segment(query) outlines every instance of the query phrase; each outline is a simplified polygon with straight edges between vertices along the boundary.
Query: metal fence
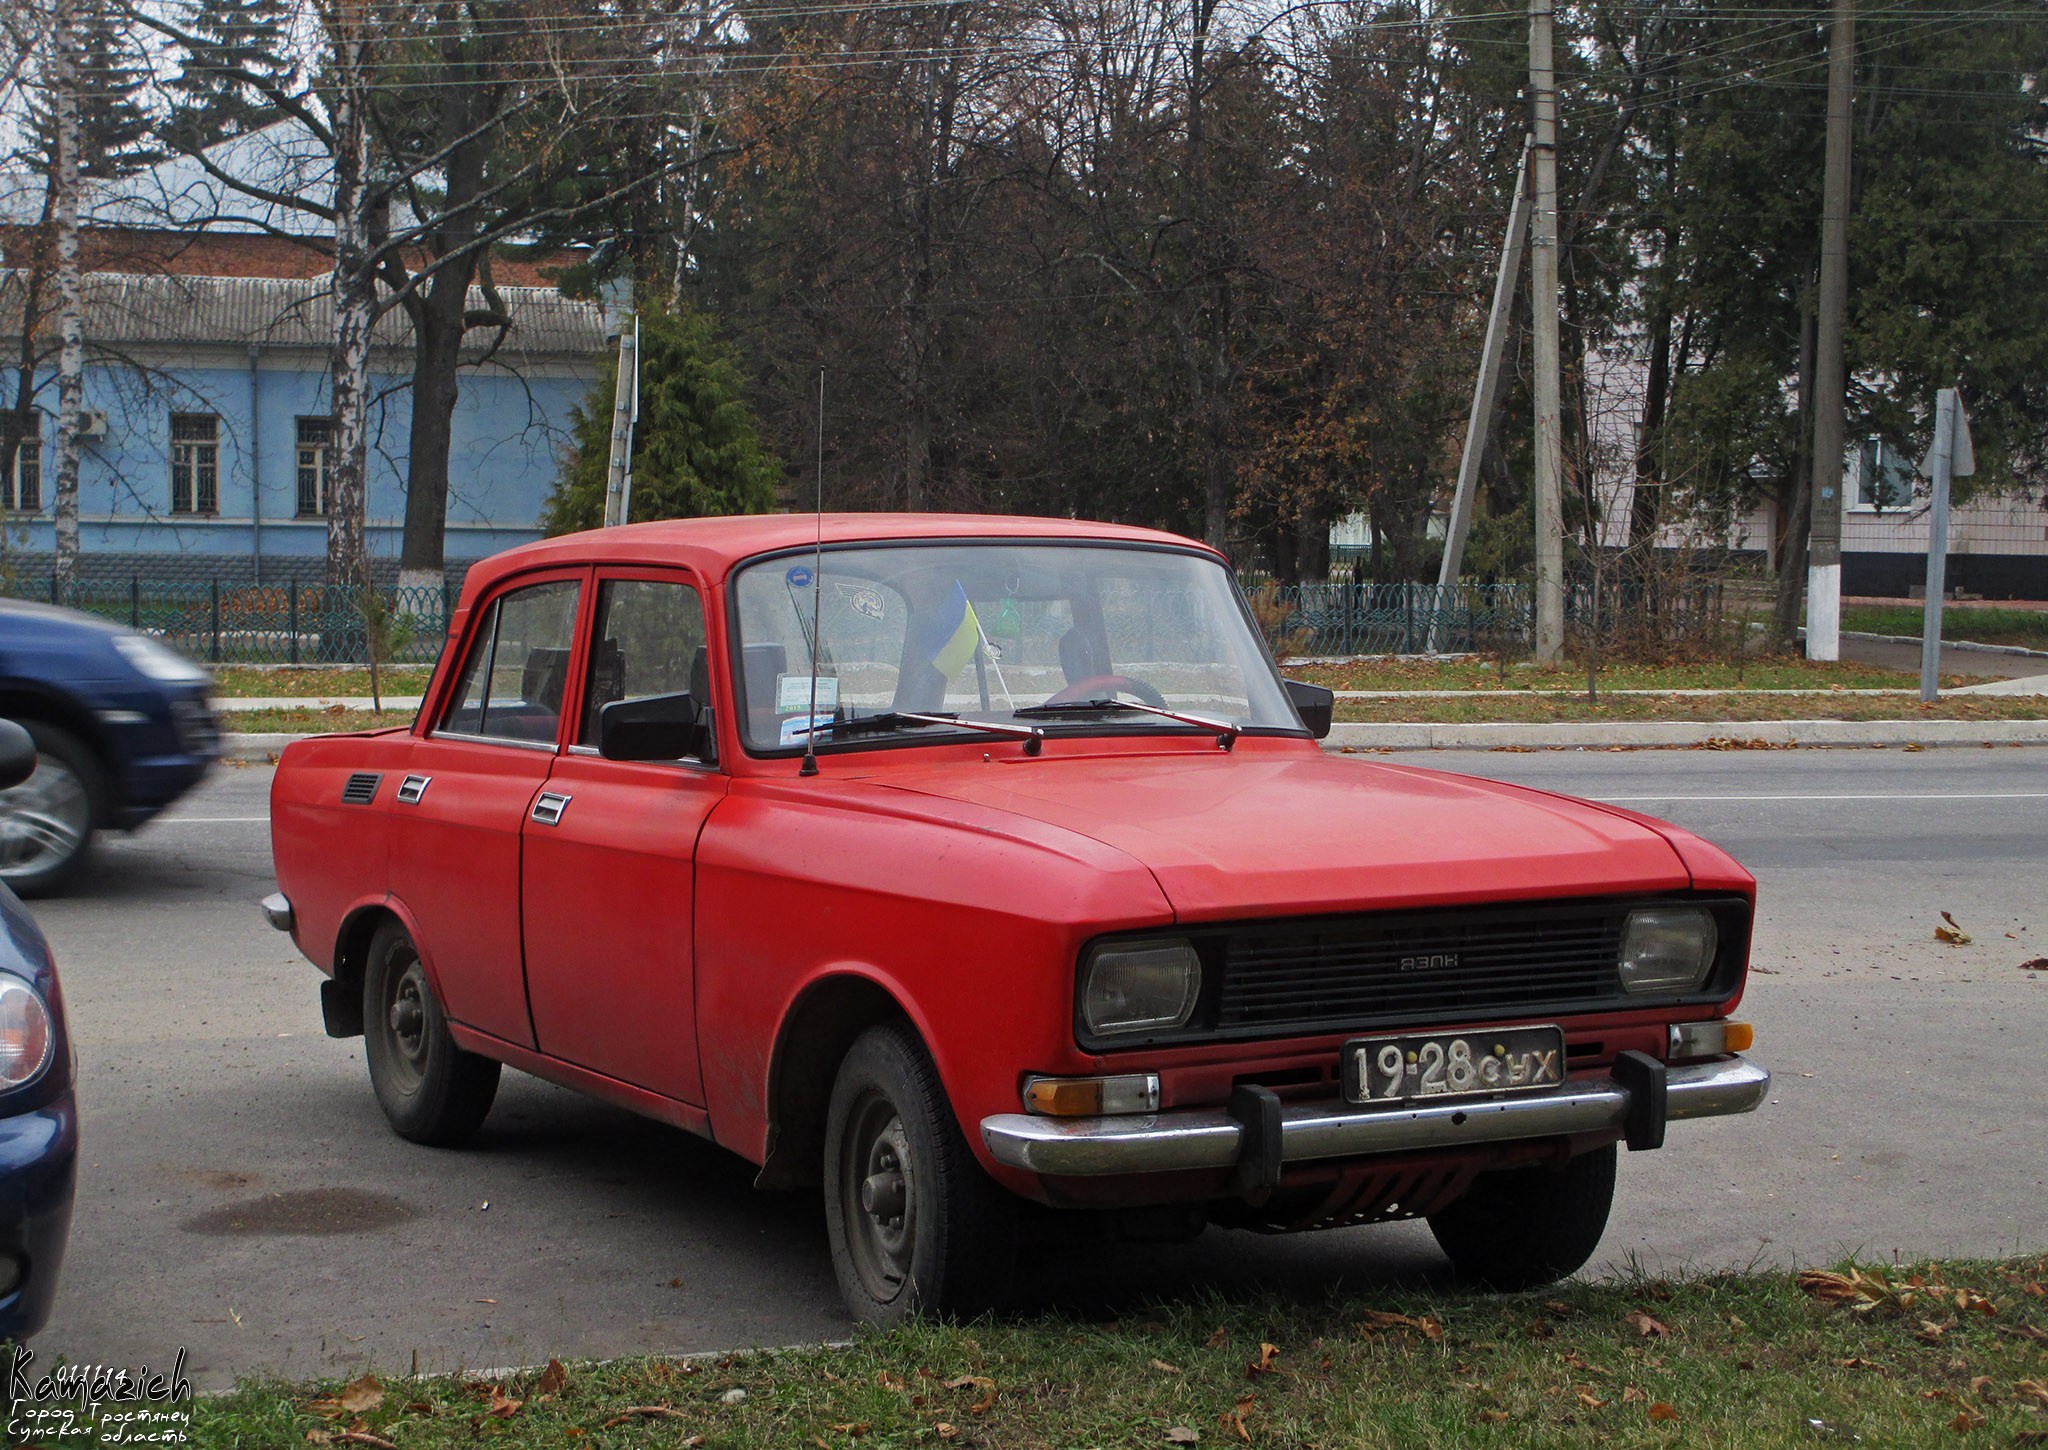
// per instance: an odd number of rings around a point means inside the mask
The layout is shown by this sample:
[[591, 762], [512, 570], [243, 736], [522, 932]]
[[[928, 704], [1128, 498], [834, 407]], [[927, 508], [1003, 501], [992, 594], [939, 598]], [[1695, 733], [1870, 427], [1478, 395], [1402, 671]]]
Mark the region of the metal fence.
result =
[[[1522, 584], [1440, 586], [1420, 583], [1327, 583], [1272, 586], [1274, 603], [1288, 610], [1285, 620], [1270, 630], [1277, 648], [1297, 656], [1526, 651], [1534, 637], [1534, 590]], [[1612, 640], [1623, 635], [1692, 636], [1719, 623], [1722, 598], [1718, 583], [1694, 583], [1658, 590], [1653, 600], [1641, 585], [1621, 581], [1597, 591], [1587, 582], [1566, 591], [1566, 623], [1578, 636]], [[1265, 585], [1247, 581], [1246, 588], [1256, 598]]]
[[8, 592], [17, 597], [41, 599], [113, 620], [157, 636], [191, 658], [211, 664], [359, 664], [368, 661], [372, 621], [381, 621], [386, 637], [385, 664], [432, 664], [440, 651], [452, 597], [448, 587], [379, 588], [372, 592], [380, 603], [366, 603], [365, 592], [312, 582], [254, 585], [221, 582], [164, 582], [134, 576], [127, 579], [84, 580], [62, 585], [53, 577], [14, 580]]

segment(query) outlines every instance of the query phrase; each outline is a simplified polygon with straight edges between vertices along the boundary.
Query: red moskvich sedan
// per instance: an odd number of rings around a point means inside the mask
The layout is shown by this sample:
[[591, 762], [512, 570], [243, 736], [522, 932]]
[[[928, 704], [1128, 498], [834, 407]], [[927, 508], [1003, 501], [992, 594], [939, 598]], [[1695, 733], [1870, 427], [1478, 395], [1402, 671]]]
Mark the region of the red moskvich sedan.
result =
[[421, 1143], [456, 1144], [483, 1122], [505, 1063], [704, 1135], [759, 1165], [762, 1187], [822, 1186], [837, 1277], [855, 1315], [874, 1322], [999, 1303], [1023, 1216], [1082, 1211], [1130, 1235], [1190, 1234], [1206, 1223], [1298, 1230], [1423, 1216], [1459, 1270], [1500, 1286], [1548, 1281], [1585, 1263], [1608, 1219], [1618, 1145], [1658, 1147], [1670, 1121], [1750, 1111], [1768, 1087], [1731, 1012], [1745, 985], [1754, 881], [1715, 846], [1640, 815], [1517, 787], [1323, 754], [1330, 693], [1279, 678], [1221, 555], [1168, 533], [1040, 518], [849, 515], [715, 519], [617, 528], [520, 547], [472, 568], [419, 716], [412, 728], [305, 739], [283, 752], [271, 804], [279, 892], [264, 907], [320, 969], [327, 1031], [365, 1037], [372, 1087], [396, 1131]]

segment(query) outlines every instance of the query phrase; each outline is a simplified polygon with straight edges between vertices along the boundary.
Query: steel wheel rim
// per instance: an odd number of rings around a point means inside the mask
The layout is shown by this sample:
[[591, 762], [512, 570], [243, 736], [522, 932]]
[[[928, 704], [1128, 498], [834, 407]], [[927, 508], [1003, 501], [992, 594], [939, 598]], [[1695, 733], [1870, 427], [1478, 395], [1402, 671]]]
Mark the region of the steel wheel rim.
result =
[[392, 1086], [403, 1096], [415, 1092], [424, 1080], [429, 1051], [427, 1021], [428, 987], [417, 955], [406, 953], [406, 969], [398, 975], [380, 1008], [379, 1019], [389, 1051], [388, 1056]]
[[877, 1091], [864, 1094], [850, 1115], [840, 1167], [841, 1212], [849, 1255], [864, 1290], [878, 1304], [897, 1300], [909, 1280], [916, 1242], [918, 1207], [917, 1183], [907, 1133], [895, 1106]]
[[0, 792], [0, 879], [14, 880], [27, 877], [71, 859], [83, 846], [91, 829], [91, 802], [83, 779], [64, 761], [50, 754], [39, 754], [34, 773], [18, 786]]

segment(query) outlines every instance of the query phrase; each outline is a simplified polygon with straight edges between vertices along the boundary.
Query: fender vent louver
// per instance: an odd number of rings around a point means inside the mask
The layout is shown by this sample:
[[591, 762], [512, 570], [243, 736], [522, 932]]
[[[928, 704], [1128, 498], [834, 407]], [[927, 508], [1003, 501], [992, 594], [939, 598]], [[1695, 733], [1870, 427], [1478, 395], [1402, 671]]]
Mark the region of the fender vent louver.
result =
[[346, 804], [368, 804], [373, 801], [381, 780], [381, 773], [357, 772], [349, 777], [341, 794], [341, 801]]

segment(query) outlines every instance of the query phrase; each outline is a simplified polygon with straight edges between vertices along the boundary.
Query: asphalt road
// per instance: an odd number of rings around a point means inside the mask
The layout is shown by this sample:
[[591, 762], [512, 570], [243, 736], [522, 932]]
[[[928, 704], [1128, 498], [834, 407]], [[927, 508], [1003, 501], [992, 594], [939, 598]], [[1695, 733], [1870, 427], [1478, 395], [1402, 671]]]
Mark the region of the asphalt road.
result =
[[[365, 1079], [360, 1043], [321, 1034], [313, 971], [253, 908], [270, 886], [265, 768], [225, 769], [167, 820], [109, 847], [77, 895], [36, 907], [58, 954], [80, 1052], [84, 1150], [70, 1256], [44, 1352], [78, 1361], [164, 1364], [183, 1346], [202, 1386], [247, 1374], [498, 1367], [547, 1359], [784, 1343], [845, 1335], [815, 1197], [755, 1193], [747, 1166], [707, 1144], [512, 1073], [475, 1145], [454, 1153], [405, 1145], [386, 1130]], [[1603, 797], [1682, 822], [1733, 850], [1762, 880], [1755, 977], [1743, 1012], [1760, 1027], [1756, 1056], [1779, 1074], [1770, 1103], [1752, 1118], [1676, 1126], [1664, 1152], [1625, 1157], [1618, 1206], [1596, 1267], [1660, 1269], [1824, 1261], [1843, 1255], [1993, 1254], [2048, 1246], [2048, 1090], [2042, 1086], [2048, 976], [2018, 970], [2048, 948], [2048, 749], [1438, 754], [1397, 759]], [[1190, 1246], [1057, 1253], [1031, 1275], [1039, 1301], [1094, 1316], [1218, 1284], [1313, 1293], [1441, 1272], [1425, 1228], [1401, 1225], [1291, 1238], [1212, 1232]], [[1966, 948], [1932, 940], [1944, 909], [1976, 937]]]

